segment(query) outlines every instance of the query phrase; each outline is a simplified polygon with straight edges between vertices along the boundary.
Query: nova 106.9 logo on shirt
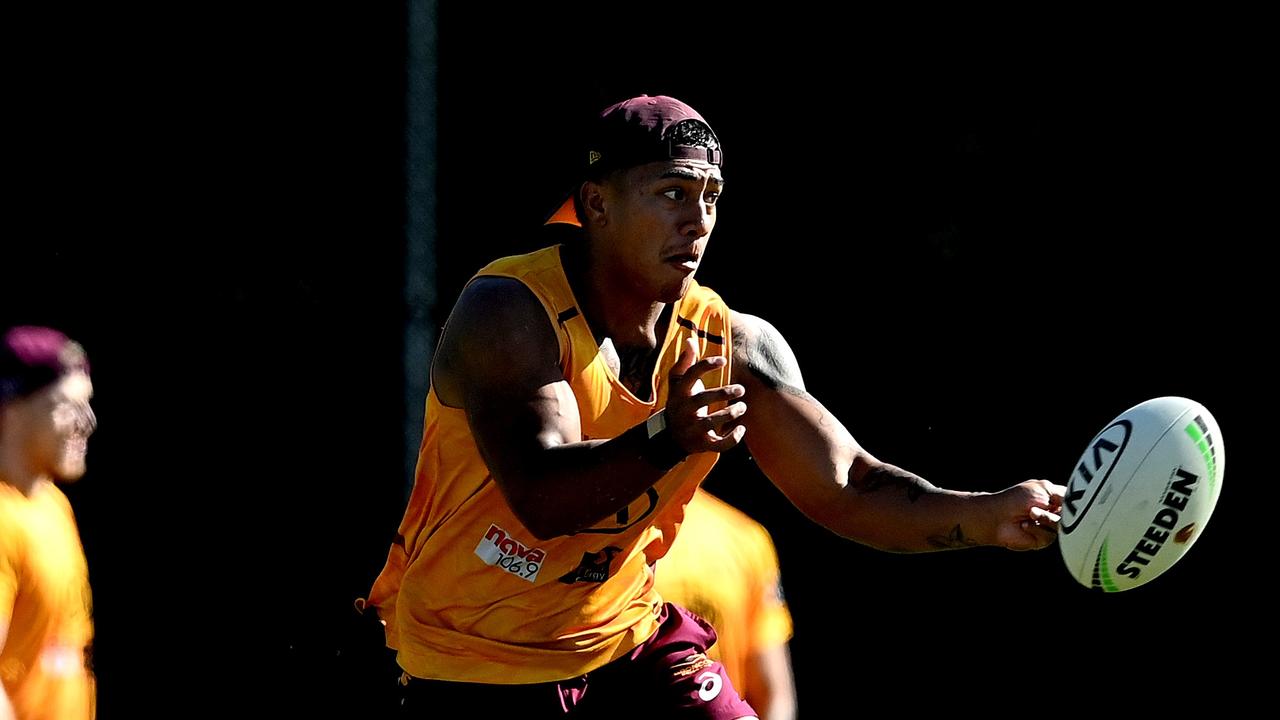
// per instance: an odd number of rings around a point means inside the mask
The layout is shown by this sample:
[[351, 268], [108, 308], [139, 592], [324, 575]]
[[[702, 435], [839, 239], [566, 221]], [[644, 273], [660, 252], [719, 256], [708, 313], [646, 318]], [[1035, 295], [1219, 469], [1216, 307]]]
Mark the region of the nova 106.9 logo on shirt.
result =
[[474, 552], [483, 562], [530, 582], [535, 582], [545, 559], [545, 553], [542, 549], [526, 546], [495, 524], [491, 524]]

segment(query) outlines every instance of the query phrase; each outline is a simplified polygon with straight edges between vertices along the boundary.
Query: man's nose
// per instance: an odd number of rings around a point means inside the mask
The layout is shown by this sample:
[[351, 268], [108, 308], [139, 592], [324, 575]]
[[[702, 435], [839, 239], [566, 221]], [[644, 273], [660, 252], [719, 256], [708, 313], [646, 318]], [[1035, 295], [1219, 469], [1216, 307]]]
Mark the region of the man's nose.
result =
[[86, 404], [78, 408], [77, 419], [77, 429], [87, 436], [96, 430], [98, 423], [95, 413], [90, 405]]
[[686, 211], [684, 234], [690, 237], [701, 237], [709, 233], [712, 224], [712, 216], [714, 212], [714, 207], [704, 202], [699, 198], [690, 203]]

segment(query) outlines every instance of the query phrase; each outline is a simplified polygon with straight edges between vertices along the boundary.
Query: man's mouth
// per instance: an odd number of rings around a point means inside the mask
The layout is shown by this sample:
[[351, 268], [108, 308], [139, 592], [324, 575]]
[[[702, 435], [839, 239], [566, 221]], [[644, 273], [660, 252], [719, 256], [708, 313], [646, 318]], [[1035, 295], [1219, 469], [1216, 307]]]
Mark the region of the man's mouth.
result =
[[678, 267], [691, 271], [696, 269], [700, 259], [698, 254], [692, 251], [674, 253], [666, 256], [665, 261]]
[[68, 452], [83, 456], [87, 449], [87, 437], [80, 435], [73, 435], [66, 439], [64, 446]]

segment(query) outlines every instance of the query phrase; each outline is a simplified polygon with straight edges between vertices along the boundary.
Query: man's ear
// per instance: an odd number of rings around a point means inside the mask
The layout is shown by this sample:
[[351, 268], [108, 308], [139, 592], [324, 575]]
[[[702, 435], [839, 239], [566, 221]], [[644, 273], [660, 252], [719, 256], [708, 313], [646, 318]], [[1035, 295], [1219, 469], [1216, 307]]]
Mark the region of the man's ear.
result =
[[606, 211], [607, 207], [606, 190], [603, 184], [593, 181], [585, 181], [581, 187], [581, 203], [586, 216], [585, 220], [587, 224], [601, 226], [607, 224]]

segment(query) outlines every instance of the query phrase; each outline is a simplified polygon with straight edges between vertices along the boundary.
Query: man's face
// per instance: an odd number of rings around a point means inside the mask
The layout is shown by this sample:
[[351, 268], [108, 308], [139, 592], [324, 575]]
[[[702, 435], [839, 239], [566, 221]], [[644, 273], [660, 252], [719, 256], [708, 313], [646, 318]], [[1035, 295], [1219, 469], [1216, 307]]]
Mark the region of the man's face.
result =
[[719, 168], [704, 161], [684, 159], [649, 163], [616, 173], [604, 182], [602, 189], [605, 202], [601, 234], [605, 239], [599, 255], [630, 280], [634, 290], [657, 301], [673, 302], [683, 296], [704, 255], [716, 218], [716, 205], [723, 188], [723, 180]]
[[50, 475], [59, 480], [77, 480], [86, 470], [85, 458], [88, 438], [96, 428], [97, 421], [89, 402], [94, 390], [88, 375], [82, 372], [72, 372], [57, 382], [27, 397], [5, 404], [5, 431], [21, 433], [20, 442], [30, 464], [37, 472]]

